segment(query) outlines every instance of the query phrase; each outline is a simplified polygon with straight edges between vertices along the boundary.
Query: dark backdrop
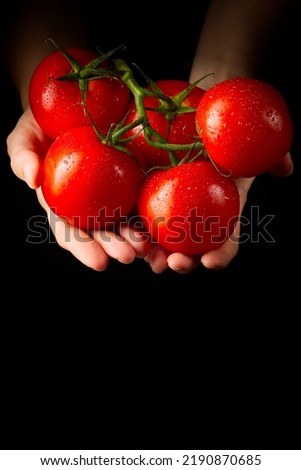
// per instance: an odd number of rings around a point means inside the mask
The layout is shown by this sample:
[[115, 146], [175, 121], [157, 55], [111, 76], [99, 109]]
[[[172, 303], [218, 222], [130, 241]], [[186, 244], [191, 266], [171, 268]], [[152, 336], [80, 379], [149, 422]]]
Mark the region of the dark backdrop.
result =
[[[35, 193], [30, 189], [12, 173], [5, 143], [6, 136], [13, 127], [21, 112], [17, 95], [8, 80], [4, 79], [5, 106], [2, 105], [1, 120], [1, 151], [0, 168], [2, 211], [1, 234], [1, 244], [3, 252], [2, 268], [4, 273], [4, 283], [18, 282], [18, 286], [29, 282], [33, 289], [35, 284], [48, 275], [55, 283], [59, 279], [71, 279], [75, 286], [83, 284], [97, 286], [98, 296], [107, 284], [114, 286], [128, 285], [132, 293], [137, 288], [152, 292], [153, 295], [165, 294], [168, 286], [175, 289], [177, 295], [193, 286], [198, 286], [195, 296], [208, 295], [207, 285], [237, 292], [239, 285], [242, 289], [244, 297], [253, 297], [262, 291], [264, 296], [268, 295], [265, 285], [272, 279], [273, 296], [281, 296], [294, 277], [292, 268], [297, 265], [296, 259], [299, 255], [297, 243], [298, 237], [297, 225], [299, 212], [297, 191], [299, 178], [299, 167], [300, 137], [298, 132], [300, 123], [298, 104], [299, 94], [296, 71], [287, 53], [294, 41], [294, 28], [288, 25], [286, 37], [274, 42], [276, 47], [271, 49], [262, 78], [266, 79], [278, 87], [287, 99], [294, 120], [295, 130], [292, 152], [295, 168], [292, 176], [282, 179], [266, 175], [258, 177], [250, 190], [248, 201], [244, 210], [245, 220], [251, 221], [243, 227], [244, 241], [240, 246], [239, 253], [228, 268], [220, 272], [210, 272], [200, 267], [188, 275], [184, 276], [168, 271], [158, 275], [152, 273], [149, 266], [143, 261], [137, 259], [132, 265], [124, 266], [112, 260], [106, 272], [96, 273], [82, 265], [67, 252], [57, 246], [48, 228], [44, 213], [36, 200]], [[170, 76], [184, 78], [188, 77], [191, 55], [186, 61], [176, 61], [174, 56], [165, 63], [160, 55], [157, 62], [144, 61], [146, 57], [137, 55], [137, 60], [155, 78]], [[33, 219], [44, 229], [46, 241], [40, 243], [28, 243], [28, 238]], [[271, 238], [259, 236], [256, 216], [260, 222], [262, 229], [270, 232]], [[293, 295], [293, 285], [289, 293]], [[136, 54], [132, 53], [132, 58], [136, 58]], [[263, 225], [269, 220], [268, 225]]]
[[[256, 223], [242, 227], [247, 241], [241, 245], [238, 255], [226, 269], [216, 272], [199, 267], [188, 275], [179, 275], [169, 270], [159, 275], [153, 274], [143, 259], [126, 266], [112, 260], [106, 272], [98, 273], [87, 268], [56, 244], [50, 232], [45, 243], [28, 243], [28, 222], [34, 218], [47, 230], [44, 213], [31, 190], [11, 172], [5, 140], [20, 114], [18, 98], [6, 77], [1, 73], [2, 102], [0, 115], [1, 265], [1, 309], [2, 315], [3, 359], [17, 354], [11, 362], [2, 361], [8, 377], [1, 388], [14, 403], [9, 412], [18, 415], [17, 426], [10, 414], [5, 434], [9, 442], [25, 439], [29, 420], [34, 420], [36, 437], [41, 439], [49, 423], [55, 424], [54, 439], [66, 439], [62, 418], [74, 438], [69, 448], [100, 448], [91, 427], [78, 424], [88, 413], [103, 431], [106, 410], [113, 414], [105, 421], [106, 439], [101, 445], [123, 445], [128, 433], [127, 426], [131, 419], [138, 428], [131, 431], [131, 448], [137, 448], [152, 424], [155, 428], [153, 448], [164, 444], [171, 434], [176, 437], [168, 448], [228, 448], [256, 448], [268, 439], [285, 439], [289, 436], [291, 445], [294, 440], [290, 418], [295, 415], [294, 396], [298, 389], [294, 369], [299, 347], [297, 315], [299, 300], [298, 274], [300, 257], [299, 253], [300, 119], [300, 92], [294, 52], [297, 41], [297, 18], [291, 17], [282, 36], [273, 41], [262, 76], [279, 88], [286, 98], [294, 119], [295, 133], [292, 149], [295, 170], [292, 176], [282, 179], [264, 175], [257, 178], [250, 191], [244, 214], [248, 220], [257, 214], [261, 220], [273, 215], [268, 227], [274, 242], [259, 237]], [[154, 54], [150, 37], [144, 38], [147, 53], [134, 49], [137, 41], [133, 36], [128, 49], [131, 57], [155, 79], [171, 76], [187, 78], [192, 54], [185, 55], [179, 39], [158, 55]], [[83, 402], [77, 388], [80, 384], [89, 387], [90, 397]], [[194, 29], [181, 22], [191, 40], [195, 43]], [[201, 444], [194, 427], [207, 433]], [[57, 416], [56, 404], [63, 405], [63, 411]], [[75, 396], [77, 402], [74, 409], [69, 400]], [[17, 387], [10, 386], [10, 378], [17, 380]], [[36, 398], [45, 400], [40, 410]], [[211, 417], [205, 423], [205, 414], [209, 409]], [[27, 386], [32, 396], [24, 396]], [[43, 448], [49, 448], [49, 441], [43, 442]], [[29, 448], [38, 448], [36, 440]], [[176, 396], [176, 407], [171, 401]], [[234, 427], [229, 434], [230, 422]]]

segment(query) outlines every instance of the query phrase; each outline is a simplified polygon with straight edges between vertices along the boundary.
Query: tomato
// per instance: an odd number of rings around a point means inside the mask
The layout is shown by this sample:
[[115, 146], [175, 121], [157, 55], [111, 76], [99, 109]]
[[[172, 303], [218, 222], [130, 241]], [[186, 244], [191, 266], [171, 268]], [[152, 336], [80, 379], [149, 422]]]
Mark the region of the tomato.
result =
[[[183, 107], [189, 107], [196, 108], [201, 97], [206, 92], [198, 87], [194, 87], [186, 97], [180, 102], [177, 101], [178, 95], [190, 86], [189, 82], [174, 79], [168, 79], [155, 82], [156, 85], [164, 95], [173, 99], [174, 111], [171, 111], [164, 100], [159, 100], [155, 97], [149, 96], [144, 96], [144, 104], [149, 125], [167, 141], [172, 144], [193, 144], [198, 138], [195, 119], [195, 111], [182, 113]], [[155, 166], [160, 166], [169, 165], [170, 161], [169, 155], [167, 150], [159, 149], [152, 146], [146, 141], [143, 126], [142, 124], [135, 127], [123, 136], [126, 138], [136, 136], [133, 140], [128, 143], [129, 148], [145, 168], [151, 168]], [[124, 125], [134, 122], [138, 116], [135, 101], [132, 99], [127, 116]], [[187, 154], [187, 150], [176, 151], [176, 156], [179, 160]], [[191, 157], [198, 152], [193, 150], [190, 154]], [[155, 110], [161, 106], [161, 113]], [[169, 116], [171, 119], [169, 123]]]
[[292, 119], [286, 102], [281, 93], [270, 84], [260, 80], [248, 78], [237, 77], [217, 83], [202, 96], [196, 111], [196, 121], [198, 132], [209, 156], [221, 171], [226, 174], [230, 173], [234, 177], [249, 177], [256, 176], [269, 170], [278, 164], [289, 150], [292, 142], [293, 134], [293, 128]]
[[[61, 51], [55, 51], [43, 59], [37, 66], [32, 75], [29, 87], [29, 103], [34, 116], [37, 122], [47, 135], [54, 138], [64, 131], [72, 127], [78, 127], [90, 124], [82, 106], [83, 98], [78, 81], [62, 80], [57, 79], [73, 72], [70, 64]], [[106, 134], [112, 124], [117, 124], [124, 116], [127, 110], [131, 96], [129, 89], [119, 78], [107, 77], [85, 81], [81, 78], [81, 86], [87, 86], [86, 92], [85, 105], [95, 125], [102, 133]], [[96, 53], [82, 48], [69, 48], [65, 50], [83, 67], [98, 57]], [[108, 66], [108, 61], [101, 67]]]
[[86, 127], [72, 128], [56, 138], [51, 145], [44, 159], [43, 168], [42, 191], [46, 201], [53, 211], [59, 216], [67, 218], [72, 225], [86, 229], [95, 229], [104, 228], [123, 218], [135, 207], [139, 189], [143, 179], [143, 172], [132, 157], [122, 150], [103, 144], [92, 127]]
[[239, 217], [239, 194], [234, 180], [230, 177], [222, 176], [208, 160], [196, 160], [189, 163], [183, 163], [165, 170], [161, 169], [150, 172], [144, 181], [139, 194], [137, 208], [142, 221], [154, 240], [170, 252], [180, 252], [184, 254], [194, 256], [219, 248], [228, 238], [234, 229]]

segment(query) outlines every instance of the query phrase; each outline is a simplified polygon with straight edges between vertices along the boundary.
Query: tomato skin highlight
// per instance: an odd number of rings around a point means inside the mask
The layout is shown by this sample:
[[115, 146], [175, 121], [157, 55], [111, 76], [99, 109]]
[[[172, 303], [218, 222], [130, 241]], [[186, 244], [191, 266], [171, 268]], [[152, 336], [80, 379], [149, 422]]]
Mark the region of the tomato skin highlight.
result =
[[[70, 128], [90, 125], [90, 122], [84, 111], [81, 92], [77, 82], [57, 79], [73, 71], [71, 65], [60, 51], [55, 51], [43, 59], [37, 66], [32, 75], [29, 87], [29, 103], [33, 114], [37, 122], [47, 135], [54, 139], [60, 134]], [[89, 81], [85, 105], [92, 119], [99, 131], [106, 134], [112, 124], [117, 124], [124, 116], [127, 110], [131, 96], [129, 89], [119, 78], [106, 77]], [[67, 48], [66, 51], [83, 66], [95, 59], [98, 55], [90, 50], [78, 48]]]
[[[169, 128], [168, 121], [165, 115], [149, 109], [160, 107], [160, 102], [157, 98], [146, 96], [144, 99], [144, 104], [150, 126], [171, 144], [193, 144], [198, 137], [195, 118], [195, 112], [177, 114], [174, 118]], [[169, 165], [170, 161], [169, 155], [167, 151], [153, 147], [147, 143], [144, 133], [142, 125], [138, 125], [124, 135], [126, 137], [137, 136], [126, 145], [146, 169], [158, 166]], [[156, 84], [165, 95], [172, 98], [190, 86], [190, 83], [182, 80], [170, 79], [157, 81]], [[184, 106], [196, 108], [205, 91], [198, 87], [194, 87], [180, 105]], [[137, 120], [138, 114], [136, 108], [135, 102], [133, 99], [129, 106], [129, 110], [124, 124], [128, 124]], [[179, 160], [187, 155], [187, 150], [183, 151], [175, 151], [176, 156]], [[197, 152], [191, 151], [190, 156], [194, 156]]]
[[80, 127], [71, 129], [57, 137], [49, 148], [43, 163], [43, 172], [42, 191], [46, 201], [56, 215], [67, 218], [72, 225], [85, 229], [97, 229], [104, 228], [122, 219], [135, 207], [139, 190], [143, 180], [143, 171], [129, 155], [122, 151], [104, 144], [98, 137], [92, 127]]
[[233, 179], [221, 175], [209, 161], [198, 161], [183, 164], [164, 170], [155, 170], [147, 176], [140, 190], [137, 208], [142, 221], [154, 240], [170, 252], [178, 252], [192, 256], [199, 255], [218, 248], [226, 241], [233, 231], [239, 217], [239, 195], [236, 184]]
[[293, 122], [286, 101], [279, 91], [268, 83], [255, 79], [238, 77], [218, 83], [208, 90], [201, 99], [196, 111], [196, 119], [197, 129], [208, 154], [220, 171], [226, 174], [230, 174], [234, 177], [253, 177], [268, 171], [273, 167], [277, 165], [289, 150], [293, 140]]

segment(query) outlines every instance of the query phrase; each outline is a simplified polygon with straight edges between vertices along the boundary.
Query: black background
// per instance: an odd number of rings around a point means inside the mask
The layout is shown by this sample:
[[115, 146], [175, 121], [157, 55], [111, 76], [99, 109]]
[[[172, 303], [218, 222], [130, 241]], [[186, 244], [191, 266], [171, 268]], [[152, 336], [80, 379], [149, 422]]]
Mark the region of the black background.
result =
[[[287, 52], [295, 40], [294, 18], [291, 18], [287, 26], [285, 37], [275, 40], [266, 60], [266, 65], [261, 77], [274, 84], [284, 95], [287, 100], [294, 120], [295, 134], [291, 151], [295, 166], [294, 174], [287, 178], [278, 178], [267, 175], [259, 176], [251, 188], [244, 212], [244, 220], [249, 222], [243, 228], [244, 237], [237, 256], [227, 268], [221, 272], [210, 272], [201, 266], [189, 275], [182, 276], [169, 270], [159, 275], [152, 273], [150, 267], [143, 261], [137, 260], [131, 265], [124, 266], [112, 259], [106, 272], [98, 273], [92, 271], [73, 258], [71, 254], [58, 247], [47, 225], [44, 212], [36, 201], [35, 193], [30, 189], [12, 173], [6, 151], [5, 138], [14, 125], [21, 112], [17, 96], [9, 81], [4, 81], [5, 99], [6, 105], [1, 114], [1, 195], [2, 205], [1, 244], [4, 256], [2, 267], [4, 273], [5, 283], [18, 282], [19, 286], [32, 281], [33, 290], [36, 283], [48, 278], [59, 284], [58, 279], [72, 280], [74, 291], [78, 292], [77, 285], [96, 288], [100, 296], [102, 291], [107, 295], [106, 285], [111, 285], [115, 288], [127, 286], [128, 292], [147, 291], [152, 299], [170, 291], [171, 297], [177, 297], [184, 290], [197, 286], [195, 294], [208, 296], [208, 287], [226, 289], [228, 293], [242, 289], [243, 297], [256, 298], [262, 291], [263, 299], [268, 295], [269, 289], [266, 285], [272, 285], [274, 297], [280, 296], [277, 303], [288, 290], [291, 279], [295, 278], [293, 267], [297, 265], [298, 249], [297, 241], [298, 237], [297, 225], [298, 219], [298, 184], [300, 140], [298, 133], [300, 119], [298, 106], [299, 92], [296, 73]], [[176, 43], [170, 52], [161, 49], [160, 55], [153, 57], [137, 52], [131, 39], [129, 50], [129, 57], [140, 63], [146, 72], [155, 78], [175, 77], [187, 78], [193, 51], [192, 46], [183, 60]], [[33, 235], [30, 231], [33, 219], [38, 223], [45, 233], [46, 240], [42, 243], [28, 243], [28, 236]], [[274, 241], [269, 241], [258, 235], [258, 228], [254, 219], [254, 213], [259, 213], [259, 220], [271, 220], [266, 227]], [[292, 284], [286, 302], [290, 301], [294, 289]], [[190, 43], [195, 45], [195, 38], [191, 33]]]
[[[57, 445], [67, 448], [112, 448], [112, 442], [118, 448], [130, 440], [129, 448], [148, 447], [146, 438], [152, 427], [153, 448], [227, 448], [257, 448], [271, 437], [272, 445], [265, 448], [294, 447], [294, 434], [291, 425], [296, 418], [296, 403], [299, 349], [298, 321], [299, 291], [298, 283], [299, 259], [300, 111], [299, 79], [293, 51], [297, 42], [297, 19], [292, 15], [280, 36], [273, 41], [262, 77], [278, 87], [287, 99], [294, 120], [295, 134], [291, 151], [295, 166], [294, 174], [285, 179], [265, 174], [255, 179], [243, 213], [248, 220], [256, 206], [261, 217], [273, 215], [269, 229], [275, 241], [271, 244], [256, 236], [256, 227], [244, 226], [242, 231], [250, 240], [241, 245], [237, 256], [225, 270], [215, 272], [199, 267], [186, 276], [168, 270], [158, 275], [141, 259], [127, 266], [112, 260], [106, 272], [98, 273], [87, 268], [56, 244], [50, 232], [44, 244], [28, 243], [28, 222], [36, 217], [47, 231], [45, 215], [32, 191], [12, 173], [4, 141], [21, 113], [17, 96], [8, 79], [2, 75], [2, 92], [5, 96], [0, 115], [1, 131], [0, 149], [1, 229], [1, 295], [4, 392], [3, 405], [8, 407], [9, 415], [6, 426], [7, 446], [26, 440], [29, 421], [34, 427], [34, 440], [28, 448], [48, 447], [46, 438], [50, 426]], [[153, 78], [187, 78], [193, 50], [185, 55], [179, 37], [157, 56], [149, 36], [144, 37], [145, 48], [137, 54], [134, 46], [144, 31], [142, 26], [129, 41], [129, 54]], [[122, 32], [116, 30], [116, 46], [122, 38]], [[186, 26], [195, 44], [194, 29]], [[128, 436], [129, 421], [136, 425]], [[91, 431], [93, 422], [99, 426], [98, 432]], [[87, 397], [78, 390], [88, 387]]]

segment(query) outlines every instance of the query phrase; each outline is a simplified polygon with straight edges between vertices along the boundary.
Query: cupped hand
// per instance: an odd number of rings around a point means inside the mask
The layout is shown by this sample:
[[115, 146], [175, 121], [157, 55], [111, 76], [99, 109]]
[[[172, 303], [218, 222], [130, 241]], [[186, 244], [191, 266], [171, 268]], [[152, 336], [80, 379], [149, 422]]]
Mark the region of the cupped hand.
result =
[[46, 202], [41, 191], [41, 180], [42, 160], [52, 140], [45, 135], [36, 122], [29, 108], [23, 114], [12, 131], [7, 138], [7, 149], [11, 162], [12, 169], [16, 176], [25, 181], [29, 187], [36, 191], [39, 202], [47, 214], [49, 223], [58, 244], [63, 248], [69, 251], [86, 266], [98, 271], [106, 270], [110, 258], [114, 258], [125, 264], [133, 262], [136, 257], [145, 257], [150, 247], [149, 243], [144, 234], [128, 226], [122, 225], [117, 232], [107, 230], [86, 232], [70, 225], [68, 221], [55, 215]]
[[[234, 232], [226, 242], [219, 249], [208, 252], [199, 257], [191, 257], [178, 253], [169, 253], [157, 244], [151, 246], [148, 238], [145, 233], [125, 224], [120, 225], [116, 231], [95, 231], [88, 233], [70, 225], [68, 221], [55, 215], [45, 201], [40, 187], [41, 183], [41, 176], [42, 160], [52, 140], [44, 134], [34, 119], [29, 107], [21, 117], [7, 139], [7, 146], [8, 154], [11, 160], [11, 167], [16, 176], [25, 181], [29, 187], [36, 190], [38, 199], [47, 214], [50, 225], [58, 244], [63, 248], [69, 251], [80, 261], [85, 265], [97, 271], [105, 270], [108, 265], [110, 258], [114, 258], [123, 263], [132, 263], [136, 257], [144, 258], [155, 273], [159, 273], [169, 268], [179, 273], [188, 273], [201, 264], [209, 269], [222, 269], [228, 266], [239, 250], [240, 223], [237, 224]], [[269, 172], [275, 176], [282, 177], [290, 175], [293, 169], [293, 163], [289, 152], [278, 165]], [[240, 178], [236, 180], [240, 198], [240, 215], [247, 200], [247, 195], [254, 178]]]

